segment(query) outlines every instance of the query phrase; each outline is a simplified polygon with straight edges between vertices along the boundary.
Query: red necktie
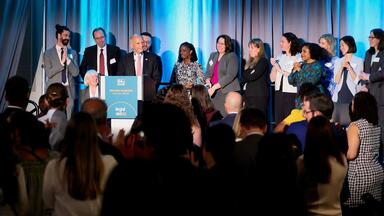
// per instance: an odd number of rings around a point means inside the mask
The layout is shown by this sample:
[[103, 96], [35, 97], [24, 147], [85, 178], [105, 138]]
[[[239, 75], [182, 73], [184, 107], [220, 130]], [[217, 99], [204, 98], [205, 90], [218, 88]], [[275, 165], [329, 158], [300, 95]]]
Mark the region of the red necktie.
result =
[[105, 74], [105, 66], [104, 59], [103, 50], [102, 48], [100, 53], [99, 60], [99, 74], [102, 76], [106, 75]]

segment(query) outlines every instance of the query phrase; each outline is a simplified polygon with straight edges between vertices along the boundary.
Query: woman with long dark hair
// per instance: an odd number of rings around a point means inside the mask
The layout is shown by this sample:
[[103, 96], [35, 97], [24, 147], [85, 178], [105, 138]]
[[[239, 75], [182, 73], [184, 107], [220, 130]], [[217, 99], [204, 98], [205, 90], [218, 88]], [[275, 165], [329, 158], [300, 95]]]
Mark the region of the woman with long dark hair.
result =
[[306, 137], [306, 142], [303, 155], [298, 158], [297, 162], [299, 174], [299, 179], [300, 187], [302, 187], [304, 196], [306, 201], [307, 211], [308, 215], [342, 215], [341, 209], [340, 196], [348, 167], [346, 158], [339, 144], [334, 140], [332, 130], [331, 124], [327, 118], [323, 116], [316, 116], [309, 121]]
[[91, 115], [87, 113], [80, 112], [73, 115], [66, 128], [63, 144], [63, 148], [59, 158], [49, 162], [45, 170], [43, 188], [43, 198], [46, 209], [53, 211], [53, 215], [100, 215], [101, 199], [106, 181], [110, 173], [117, 163], [113, 156], [108, 155], [102, 156], [99, 149], [98, 144], [96, 124]]
[[343, 203], [352, 213], [360, 210], [365, 213], [364, 209], [366, 206], [375, 203], [367, 203], [368, 200], [378, 202], [382, 202], [382, 193], [384, 178], [384, 170], [380, 162], [382, 162], [379, 156], [381, 151], [383, 150], [380, 141], [381, 128], [378, 124], [378, 112], [376, 100], [370, 93], [364, 92], [359, 92], [354, 97], [351, 104], [351, 122], [347, 130], [348, 140], [348, 145], [347, 158], [349, 161], [348, 178], [347, 178], [350, 197]]

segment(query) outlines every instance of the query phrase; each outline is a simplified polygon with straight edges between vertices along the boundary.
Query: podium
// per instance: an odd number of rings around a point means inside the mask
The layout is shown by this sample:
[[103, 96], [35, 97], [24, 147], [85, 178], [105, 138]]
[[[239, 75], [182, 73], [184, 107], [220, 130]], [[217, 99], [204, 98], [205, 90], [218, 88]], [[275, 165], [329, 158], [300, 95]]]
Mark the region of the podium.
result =
[[143, 100], [143, 78], [140, 76], [101, 76], [100, 79], [100, 98], [105, 100], [108, 106], [107, 117], [111, 119], [111, 128], [115, 138], [120, 129], [124, 129], [127, 134], [130, 130], [132, 125], [138, 113], [138, 102]]

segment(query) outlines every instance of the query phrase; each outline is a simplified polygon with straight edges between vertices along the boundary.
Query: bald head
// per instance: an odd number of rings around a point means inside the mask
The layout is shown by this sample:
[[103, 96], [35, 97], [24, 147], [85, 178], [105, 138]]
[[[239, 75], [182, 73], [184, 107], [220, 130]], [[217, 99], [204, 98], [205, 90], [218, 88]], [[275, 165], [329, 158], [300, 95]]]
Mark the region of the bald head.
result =
[[132, 52], [138, 53], [142, 53], [143, 51], [143, 40], [141, 36], [137, 34], [135, 34], [130, 37], [130, 48], [134, 51]]
[[239, 112], [242, 106], [242, 98], [240, 94], [236, 92], [229, 92], [226, 97], [224, 106], [227, 113]]
[[83, 112], [89, 113], [93, 117], [96, 122], [96, 123], [98, 126], [106, 123], [107, 121], [107, 107], [106, 103], [102, 100], [98, 98], [90, 98], [86, 100], [82, 103], [81, 110]]

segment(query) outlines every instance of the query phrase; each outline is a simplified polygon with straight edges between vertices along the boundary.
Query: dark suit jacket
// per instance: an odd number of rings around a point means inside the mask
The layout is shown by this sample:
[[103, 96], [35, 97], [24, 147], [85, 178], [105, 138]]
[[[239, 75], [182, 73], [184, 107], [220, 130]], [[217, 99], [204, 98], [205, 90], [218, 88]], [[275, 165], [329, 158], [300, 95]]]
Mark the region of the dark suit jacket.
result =
[[371, 67], [371, 63], [372, 55], [367, 51], [365, 56], [364, 65], [364, 72], [370, 74], [369, 82], [368, 87], [370, 93], [374, 96], [377, 101], [378, 106], [384, 106], [384, 51], [380, 51], [376, 57], [376, 58], [380, 58], [378, 62], [373, 62]]
[[[143, 72], [144, 90], [144, 101], [151, 101], [156, 92], [162, 77], [161, 63], [160, 63], [157, 55], [149, 52], [143, 52], [143, 67], [142, 74]], [[118, 65], [118, 69], [119, 73], [123, 73], [122, 75], [132, 76], [136, 75], [135, 67], [134, 58], [133, 52], [131, 52], [126, 55], [122, 57]]]
[[242, 87], [246, 84], [246, 88], [244, 92], [246, 106], [258, 108], [259, 109], [266, 113], [266, 109], [268, 97], [268, 83], [267, 78], [269, 62], [266, 58], [260, 58], [260, 59], [255, 66], [244, 71], [242, 78]]
[[[85, 49], [83, 58], [80, 67], [80, 73], [83, 79], [87, 71], [91, 69], [97, 70], [97, 45], [93, 45], [95, 46], [88, 47]], [[123, 75], [118, 73], [118, 63], [120, 59], [120, 48], [116, 46], [107, 44], [107, 61], [108, 75], [114, 76], [117, 75]], [[111, 63], [111, 59], [112, 61], [114, 63]]]
[[242, 178], [249, 178], [255, 171], [256, 163], [256, 159], [258, 152], [258, 146], [260, 141], [263, 136], [259, 134], [253, 134], [246, 136], [243, 140], [239, 141], [235, 146], [234, 152], [235, 162], [239, 172], [239, 176], [240, 174]]
[[118, 163], [119, 164], [123, 163], [125, 160], [125, 159], [121, 152], [115, 147], [113, 145], [106, 142], [99, 137], [98, 136], [98, 141], [99, 147], [101, 154], [105, 155], [109, 155], [113, 156]]
[[232, 127], [237, 114], [235, 113], [230, 113], [232, 114], [228, 114], [227, 116], [220, 120], [211, 122], [211, 124], [209, 126], [211, 127], [215, 125], [221, 124], [225, 124], [231, 127]]

